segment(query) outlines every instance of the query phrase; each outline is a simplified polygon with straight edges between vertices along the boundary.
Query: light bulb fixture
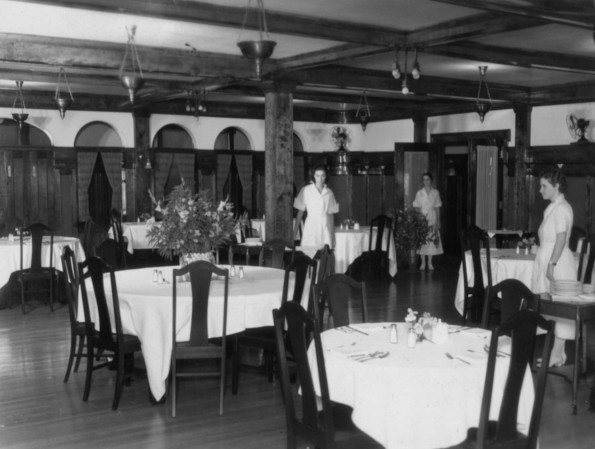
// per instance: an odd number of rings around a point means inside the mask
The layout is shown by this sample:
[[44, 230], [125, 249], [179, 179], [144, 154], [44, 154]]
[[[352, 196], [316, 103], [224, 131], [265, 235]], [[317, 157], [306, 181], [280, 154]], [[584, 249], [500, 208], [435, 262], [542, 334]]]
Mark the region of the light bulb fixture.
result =
[[188, 95], [186, 99], [186, 106], [185, 108], [186, 112], [191, 113], [198, 119], [201, 114], [205, 114], [207, 112], [207, 108], [204, 102], [206, 95], [205, 90], [202, 90], [200, 94], [195, 91], [188, 91], [187, 93]]
[[[68, 81], [65, 69], [62, 67], [59, 69], [57, 86], [54, 100], [58, 108], [61, 118], [64, 119], [66, 111], [70, 108], [74, 100]], [[61, 91], [61, 84], [63, 80], [68, 92], [68, 96], [63, 94]]]
[[138, 91], [144, 84], [144, 78], [134, 38], [136, 31], [136, 25], [133, 25], [130, 30], [126, 28], [128, 39], [124, 56], [119, 73], [119, 77], [122, 84], [128, 91], [130, 102], [134, 103], [135, 96]]
[[[491, 110], [492, 106], [492, 100], [490, 95], [488, 83], [485, 78], [488, 66], [479, 66], [480, 79], [479, 81], [478, 92], [475, 107], [476, 112], [479, 116], [480, 122], [483, 123], [486, 114]], [[486, 97], [482, 97], [482, 85], [485, 85]]]
[[364, 90], [361, 95], [358, 107], [355, 115], [356, 119], [359, 119], [363, 131], [365, 131], [368, 123], [370, 122], [371, 114], [367, 98], [367, 94], [365, 90]]
[[[259, 40], [240, 40], [246, 24], [252, 0], [248, 0], [244, 18], [237, 44], [241, 51], [243, 56], [255, 62], [255, 69], [256, 77], [260, 80], [262, 72], [262, 68], [265, 60], [271, 56], [276, 45], [276, 42], [270, 39], [267, 24], [263, 0], [256, 0], [258, 22]], [[266, 35], [266, 39], [263, 38], [263, 32]]]
[[[404, 50], [404, 70], [402, 70], [399, 61], [399, 48], [395, 46], [395, 59], [393, 63], [391, 73], [394, 78], [398, 80], [402, 78], [401, 88], [401, 92], [405, 95], [409, 94], [410, 92], [407, 81], [408, 75], [407, 71], [408, 69], [408, 53], [409, 51], [406, 47]], [[418, 55], [417, 48], [415, 48], [415, 58], [410, 75], [414, 80], [418, 80], [421, 76], [421, 70], [418, 59]]]
[[23, 124], [27, 119], [29, 115], [27, 112], [25, 112], [26, 107], [22, 90], [23, 81], [18, 80], [20, 81], [16, 81], [17, 88], [17, 92], [13, 104], [11, 114], [13, 118], [17, 123], [19, 128], [22, 128]]

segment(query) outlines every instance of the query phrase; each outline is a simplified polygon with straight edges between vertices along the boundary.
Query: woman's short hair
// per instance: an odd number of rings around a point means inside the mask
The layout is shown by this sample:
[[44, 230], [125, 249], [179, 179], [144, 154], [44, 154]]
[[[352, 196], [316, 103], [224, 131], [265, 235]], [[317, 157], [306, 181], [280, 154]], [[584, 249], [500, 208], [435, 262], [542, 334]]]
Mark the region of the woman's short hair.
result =
[[423, 178], [423, 177], [427, 176], [431, 181], [433, 181], [433, 177], [431, 173], [430, 172], [426, 172], [422, 174], [422, 180]]
[[314, 174], [318, 171], [324, 171], [325, 175], [328, 175], [326, 166], [322, 164], [317, 164], [312, 170], [312, 177], [314, 177]]
[[558, 185], [558, 189], [560, 193], [565, 193], [568, 187], [568, 183], [564, 174], [559, 170], [551, 170], [541, 174], [540, 178], [546, 180], [553, 186]]

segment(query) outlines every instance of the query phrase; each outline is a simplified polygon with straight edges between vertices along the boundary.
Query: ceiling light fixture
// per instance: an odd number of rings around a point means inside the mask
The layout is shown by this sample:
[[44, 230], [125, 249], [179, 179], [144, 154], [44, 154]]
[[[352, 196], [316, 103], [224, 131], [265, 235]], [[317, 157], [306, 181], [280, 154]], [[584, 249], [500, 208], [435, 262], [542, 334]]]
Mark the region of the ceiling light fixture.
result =
[[188, 96], [186, 100], [186, 112], [191, 113], [198, 119], [200, 115], [206, 113], [207, 109], [204, 103], [206, 93], [204, 89], [200, 94], [196, 91], [188, 91]]
[[119, 75], [120, 81], [127, 90], [129, 94], [130, 103], [134, 103], [135, 94], [144, 84], [144, 78], [134, 39], [136, 31], [136, 25], [133, 25], [130, 30], [126, 27], [128, 38], [124, 57], [120, 68]]
[[359, 119], [363, 131], [365, 131], [368, 123], [370, 122], [371, 114], [367, 98], [367, 94], [365, 90], [364, 90], [361, 95], [358, 107], [355, 115], [356, 119]]
[[[256, 0], [258, 21], [259, 40], [241, 40], [242, 33], [245, 28], [252, 0], [249, 0], [247, 5], [243, 22], [237, 44], [241, 51], [244, 57], [255, 61], [255, 69], [256, 77], [260, 80], [264, 61], [271, 56], [276, 45], [276, 42], [270, 39], [267, 25], [263, 0]], [[266, 36], [266, 39], [263, 38], [263, 32]]]
[[[399, 79], [403, 76], [401, 87], [401, 92], [405, 95], [410, 93], [407, 80], [408, 76], [407, 70], [408, 66], [408, 50], [406, 47], [404, 50], [404, 70], [402, 70], [399, 61], [399, 51], [398, 47], [395, 47], [395, 59], [393, 63], [392, 68], [391, 74], [395, 79]], [[411, 76], [414, 80], [418, 80], [421, 76], [421, 71], [420, 66], [418, 60], [417, 48], [415, 48], [415, 57], [414, 62], [412, 67]]]
[[[61, 118], [64, 119], [66, 111], [70, 108], [74, 100], [69, 84], [65, 70], [62, 66], [59, 70], [57, 86], [54, 100], [58, 108]], [[68, 91], [69, 96], [62, 95], [61, 88], [62, 78]]]
[[[16, 81], [17, 88], [17, 92], [14, 100], [12, 109], [11, 114], [13, 118], [17, 123], [19, 128], [22, 128], [23, 124], [28, 119], [29, 114], [25, 112], [26, 107], [22, 90], [23, 81], [18, 80], [20, 81]], [[21, 112], [16, 112], [19, 108]]]
[[[488, 83], [485, 77], [487, 70], [488, 66], [479, 66], [480, 79], [479, 81], [478, 92], [475, 107], [476, 112], [479, 116], [480, 122], [483, 123], [486, 114], [491, 110], [492, 106], [492, 100], [490, 95]], [[482, 85], [486, 84], [485, 85], [486, 96], [482, 98]]]

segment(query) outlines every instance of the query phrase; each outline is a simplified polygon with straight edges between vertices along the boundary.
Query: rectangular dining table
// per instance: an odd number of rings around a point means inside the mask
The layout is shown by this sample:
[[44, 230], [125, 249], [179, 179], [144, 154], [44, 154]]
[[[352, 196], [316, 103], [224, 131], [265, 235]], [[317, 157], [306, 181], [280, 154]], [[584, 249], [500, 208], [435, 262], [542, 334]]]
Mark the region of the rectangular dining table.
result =
[[[155, 399], [159, 400], [166, 393], [165, 385], [170, 369], [172, 342], [172, 271], [174, 267], [159, 267], [119, 271], [115, 273], [123, 329], [124, 333], [138, 336], [142, 345], [142, 353], [146, 368], [150, 391]], [[244, 278], [230, 277], [228, 297], [227, 336], [238, 333], [246, 329], [273, 325], [272, 310], [280, 307], [284, 277], [284, 270], [270, 268], [246, 266], [244, 270]], [[215, 338], [222, 336], [223, 310], [223, 281], [219, 279], [212, 279], [208, 310], [208, 338]], [[188, 341], [190, 334], [190, 323], [192, 306], [190, 282], [178, 283], [177, 341]], [[91, 319], [97, 323], [97, 313], [92, 288], [88, 287], [90, 305]], [[108, 307], [112, 307], [110, 282], [107, 275], [104, 279], [104, 286], [108, 300]], [[153, 283], [154, 269], [161, 270], [166, 283]], [[294, 277], [290, 276], [289, 292], [293, 291]], [[84, 321], [83, 308], [79, 306], [79, 320]]]
[[[458, 444], [466, 438], [468, 428], [478, 426], [487, 364], [487, 352], [483, 349], [490, 340], [491, 332], [481, 329], [465, 329], [451, 326], [448, 343], [440, 344], [424, 341], [411, 348], [407, 346], [408, 324], [398, 322], [398, 344], [389, 343], [390, 323], [366, 323], [352, 326], [366, 334], [339, 328], [325, 331], [321, 334], [330, 399], [352, 407], [352, 420], [357, 427], [388, 449], [433, 449]], [[533, 379], [529, 368], [526, 369], [518, 410], [518, 429], [527, 433], [534, 399]], [[490, 416], [495, 418], [499, 412], [510, 356], [497, 358]], [[308, 353], [316, 388], [320, 392], [315, 354], [312, 345]], [[359, 360], [351, 355], [372, 352], [388, 353], [386, 357]]]

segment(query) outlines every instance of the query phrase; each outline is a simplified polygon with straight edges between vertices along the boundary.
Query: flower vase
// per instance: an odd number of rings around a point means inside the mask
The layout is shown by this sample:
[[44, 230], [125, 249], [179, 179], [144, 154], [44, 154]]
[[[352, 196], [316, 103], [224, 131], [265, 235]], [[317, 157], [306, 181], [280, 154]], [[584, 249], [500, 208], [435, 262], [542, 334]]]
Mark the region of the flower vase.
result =
[[[214, 255], [212, 251], [209, 251], [201, 253], [188, 253], [180, 255], [180, 262], [181, 268], [191, 263], [198, 261], [206, 261], [210, 263], [214, 263], [215, 259]], [[186, 282], [190, 282], [190, 274], [186, 274], [182, 277], [182, 281]]]

